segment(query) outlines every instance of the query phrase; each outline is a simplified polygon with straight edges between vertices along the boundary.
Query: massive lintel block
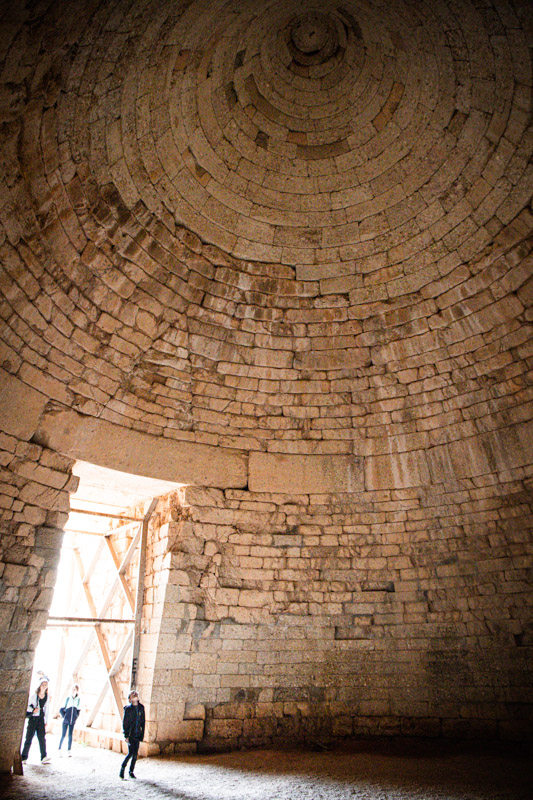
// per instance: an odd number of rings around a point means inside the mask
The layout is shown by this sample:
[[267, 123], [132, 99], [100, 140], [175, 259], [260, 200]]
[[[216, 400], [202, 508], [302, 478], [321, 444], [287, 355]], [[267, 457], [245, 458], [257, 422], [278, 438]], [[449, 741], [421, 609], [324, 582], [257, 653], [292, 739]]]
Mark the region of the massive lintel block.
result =
[[349, 455], [293, 455], [262, 453], [250, 453], [249, 466], [249, 487], [251, 491], [260, 492], [306, 494], [325, 494], [335, 492], [356, 492], [364, 490], [361, 458]]
[[247, 457], [238, 451], [225, 449], [212, 446], [167, 439], [124, 428], [109, 422], [91, 417], [83, 416], [72, 411], [53, 411], [43, 416], [35, 438], [61, 453], [76, 459], [122, 471], [186, 484], [190, 483], [225, 488], [237, 488], [245, 486], [247, 481]]

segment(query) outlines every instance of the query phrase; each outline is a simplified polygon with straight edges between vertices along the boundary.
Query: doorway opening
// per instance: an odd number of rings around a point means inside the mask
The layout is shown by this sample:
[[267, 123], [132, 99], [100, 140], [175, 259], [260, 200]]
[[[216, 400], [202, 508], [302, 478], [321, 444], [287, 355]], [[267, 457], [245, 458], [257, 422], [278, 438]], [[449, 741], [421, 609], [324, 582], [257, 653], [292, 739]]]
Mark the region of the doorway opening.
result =
[[71, 509], [65, 531], [49, 619], [36, 650], [32, 687], [42, 672], [50, 681], [51, 719], [53, 733], [59, 733], [62, 724], [59, 712], [74, 683], [79, 686], [81, 701], [80, 719], [76, 727], [76, 738], [90, 745], [114, 749], [120, 749], [122, 713], [130, 688], [136, 687], [139, 677], [139, 652], [145, 585], [145, 560], [150, 520], [159, 498], [180, 488], [180, 484], [122, 473], [79, 461], [72, 470], [80, 480], [76, 492], [71, 495]]

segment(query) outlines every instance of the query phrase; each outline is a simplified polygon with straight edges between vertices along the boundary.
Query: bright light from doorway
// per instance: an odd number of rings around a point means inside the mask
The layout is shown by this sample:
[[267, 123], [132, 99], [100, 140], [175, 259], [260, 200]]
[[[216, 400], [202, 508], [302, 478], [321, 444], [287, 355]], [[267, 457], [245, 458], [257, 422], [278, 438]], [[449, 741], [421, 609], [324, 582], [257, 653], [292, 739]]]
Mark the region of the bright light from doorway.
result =
[[[41, 671], [49, 678], [52, 703], [52, 716], [56, 718], [54, 727], [58, 728], [57, 715], [73, 681], [73, 674], [91, 626], [81, 622], [60, 623], [66, 617], [91, 618], [93, 614], [81, 583], [76, 557], [86, 569], [91, 564], [104, 534], [109, 531], [111, 524], [116, 527], [125, 516], [131, 515], [131, 509], [179, 488], [180, 484], [128, 474], [78, 461], [72, 471], [80, 478], [78, 489], [71, 497], [71, 510], [66, 527], [48, 624], [42, 634], [36, 651], [32, 681], [32, 689]], [[107, 671], [102, 661], [89, 654], [91, 683], [99, 687], [106, 679]], [[88, 711], [88, 703], [82, 692], [81, 726], [86, 722]]]

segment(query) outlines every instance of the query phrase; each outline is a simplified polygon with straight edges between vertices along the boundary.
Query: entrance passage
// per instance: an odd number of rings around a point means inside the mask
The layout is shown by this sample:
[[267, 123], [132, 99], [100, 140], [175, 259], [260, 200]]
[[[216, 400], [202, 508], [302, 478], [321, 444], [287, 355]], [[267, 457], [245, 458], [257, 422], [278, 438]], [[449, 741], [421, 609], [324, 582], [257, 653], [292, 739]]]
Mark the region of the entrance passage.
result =
[[76, 493], [71, 496], [71, 511], [66, 528], [50, 616], [36, 652], [34, 670], [49, 676], [52, 701], [51, 713], [54, 731], [60, 728], [59, 710], [74, 683], [79, 684], [82, 704], [75, 735], [78, 739], [97, 746], [117, 748], [120, 740], [122, 712], [129, 689], [137, 684], [139, 647], [145, 586], [145, 556], [149, 522], [159, 497], [177, 488], [176, 484], [121, 473], [79, 461], [73, 470], [80, 480]]

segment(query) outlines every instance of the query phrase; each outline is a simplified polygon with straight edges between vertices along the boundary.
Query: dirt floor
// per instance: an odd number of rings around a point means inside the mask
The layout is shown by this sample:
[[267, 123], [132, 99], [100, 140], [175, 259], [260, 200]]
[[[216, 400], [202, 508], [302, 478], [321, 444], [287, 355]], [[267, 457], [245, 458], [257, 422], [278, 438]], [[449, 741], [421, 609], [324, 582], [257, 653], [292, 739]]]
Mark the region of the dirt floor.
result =
[[483, 800], [533, 800], [533, 777], [527, 752], [523, 750], [488, 747], [417, 741], [404, 742], [358, 741], [324, 752], [293, 750], [255, 750], [213, 755], [141, 759], [136, 768], [137, 780], [120, 781], [118, 775], [121, 757], [111, 752], [75, 745], [72, 758], [57, 758], [57, 739], [48, 735], [48, 749], [53, 761], [47, 766], [39, 764], [37, 742], [33, 746], [23, 777], [16, 776], [5, 780], [0, 792], [0, 797], [9, 800], [115, 800], [136, 797], [146, 800]]

